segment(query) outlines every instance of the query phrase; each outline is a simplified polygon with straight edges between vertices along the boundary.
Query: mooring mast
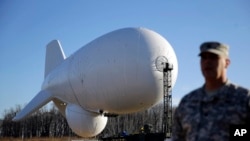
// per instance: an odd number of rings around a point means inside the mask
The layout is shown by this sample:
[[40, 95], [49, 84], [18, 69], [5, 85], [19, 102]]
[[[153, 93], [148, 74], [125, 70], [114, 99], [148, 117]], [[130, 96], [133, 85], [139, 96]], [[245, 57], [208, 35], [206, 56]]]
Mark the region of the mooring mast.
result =
[[171, 72], [173, 69], [173, 65], [172, 65], [169, 63], [165, 63], [165, 68], [163, 70], [163, 103], [163, 123], [162, 125], [163, 133], [165, 133], [166, 137], [169, 138], [172, 136], [172, 81]]
[[172, 135], [172, 76], [171, 76], [173, 68], [173, 65], [169, 63], [167, 58], [164, 56], [158, 56], [155, 61], [156, 69], [161, 72], [163, 72], [163, 110], [162, 131], [165, 135], [165, 137], [170, 138]]

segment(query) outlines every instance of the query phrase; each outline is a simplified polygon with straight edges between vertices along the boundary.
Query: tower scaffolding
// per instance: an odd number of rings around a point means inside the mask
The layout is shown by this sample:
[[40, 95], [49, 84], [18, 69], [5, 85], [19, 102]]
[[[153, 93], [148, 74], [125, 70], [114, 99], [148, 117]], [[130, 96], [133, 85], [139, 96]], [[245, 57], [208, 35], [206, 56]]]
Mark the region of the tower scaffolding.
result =
[[172, 135], [172, 79], [171, 72], [173, 69], [173, 65], [172, 65], [169, 63], [165, 63], [165, 68], [163, 70], [163, 103], [163, 122], [162, 126], [163, 132], [166, 136], [168, 138], [170, 138]]

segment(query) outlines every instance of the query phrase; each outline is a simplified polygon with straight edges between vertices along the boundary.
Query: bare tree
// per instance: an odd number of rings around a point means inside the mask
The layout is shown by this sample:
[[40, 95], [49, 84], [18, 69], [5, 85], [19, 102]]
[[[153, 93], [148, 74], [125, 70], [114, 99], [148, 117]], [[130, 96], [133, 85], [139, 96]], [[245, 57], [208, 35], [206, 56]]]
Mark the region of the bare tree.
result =
[[[10, 137], [8, 136], [17, 137], [27, 138], [38, 137], [55, 137], [72, 136], [76, 136], [72, 131], [68, 125], [66, 120], [60, 113], [57, 108], [53, 104], [50, 108], [44, 107], [39, 110], [24, 120], [17, 122], [13, 122], [12, 119], [19, 110], [20, 112], [21, 106], [17, 104], [16, 109], [12, 108], [5, 110], [4, 117], [2, 124], [0, 128], [0, 136], [5, 137]], [[109, 117], [107, 125], [103, 132], [97, 137], [120, 136], [120, 133], [135, 134], [142, 132], [143, 128], [147, 125], [152, 125], [152, 128], [150, 132], [162, 132], [163, 105], [159, 104], [149, 109], [139, 112], [131, 114], [121, 115], [114, 117]], [[175, 109], [173, 108], [173, 114]]]

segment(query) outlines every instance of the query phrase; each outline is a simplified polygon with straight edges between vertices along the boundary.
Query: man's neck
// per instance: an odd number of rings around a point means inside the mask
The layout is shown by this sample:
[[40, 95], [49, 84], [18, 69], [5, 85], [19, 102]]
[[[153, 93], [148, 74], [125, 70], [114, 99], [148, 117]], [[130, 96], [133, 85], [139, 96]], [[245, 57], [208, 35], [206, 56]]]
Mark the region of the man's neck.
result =
[[217, 90], [224, 85], [225, 85], [225, 84], [227, 81], [227, 79], [219, 79], [215, 80], [206, 80], [205, 85], [206, 92], [207, 91], [216, 91]]

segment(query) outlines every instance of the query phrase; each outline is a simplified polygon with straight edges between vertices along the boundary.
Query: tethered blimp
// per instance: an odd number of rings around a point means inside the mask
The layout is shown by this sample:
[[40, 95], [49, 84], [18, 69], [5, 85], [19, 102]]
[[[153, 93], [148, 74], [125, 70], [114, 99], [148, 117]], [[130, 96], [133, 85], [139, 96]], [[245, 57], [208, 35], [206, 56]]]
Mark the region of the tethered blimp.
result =
[[65, 117], [71, 129], [80, 136], [85, 137], [91, 137], [100, 133], [105, 127], [107, 123], [107, 119], [106, 114], [124, 114], [136, 112], [146, 109], [160, 102], [163, 98], [163, 73], [157, 70], [156, 65], [157, 58], [161, 57], [165, 58], [169, 63], [173, 65], [172, 76], [172, 87], [177, 79], [178, 68], [176, 55], [173, 49], [166, 39], [154, 31], [144, 28], [123, 28], [106, 34], [96, 39], [84, 46], [67, 58], [65, 56], [59, 41], [55, 40], [51, 41], [47, 46], [46, 50], [45, 71], [45, 79], [42, 85], [41, 91], [29, 102], [25, 108], [16, 115], [13, 120], [18, 121], [23, 119], [49, 102], [53, 101], [60, 111]]

